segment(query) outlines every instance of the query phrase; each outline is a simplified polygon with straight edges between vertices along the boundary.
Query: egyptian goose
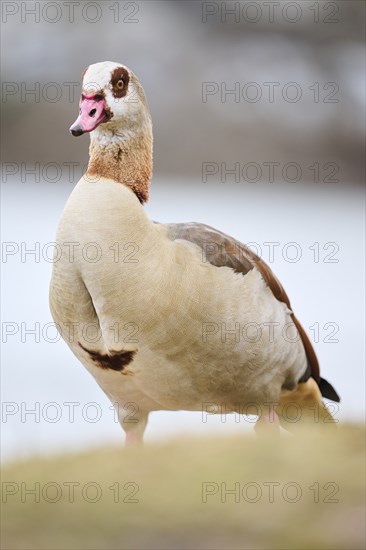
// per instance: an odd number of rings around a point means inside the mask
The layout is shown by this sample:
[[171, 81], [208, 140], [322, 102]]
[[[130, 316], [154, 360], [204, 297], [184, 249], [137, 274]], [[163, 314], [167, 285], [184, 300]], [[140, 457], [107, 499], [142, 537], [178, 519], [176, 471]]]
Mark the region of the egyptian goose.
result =
[[[243, 244], [211, 227], [198, 223], [158, 224], [148, 218], [142, 205], [148, 200], [152, 166], [152, 124], [143, 88], [133, 72], [119, 63], [104, 62], [91, 65], [84, 71], [79, 116], [69, 130], [75, 137], [90, 131], [90, 158], [87, 171], [75, 187], [65, 206], [57, 232], [57, 242], [62, 253], [54, 265], [50, 291], [50, 305], [53, 317], [63, 337], [75, 355], [93, 376], [115, 406], [129, 445], [142, 440], [149, 412], [159, 410], [179, 410], [202, 411], [210, 404], [212, 412], [246, 412], [253, 403], [259, 412], [258, 427], [273, 425], [277, 431], [280, 422], [290, 428], [288, 404], [299, 405], [302, 418], [314, 415], [314, 404], [319, 406], [320, 418], [332, 420], [322, 401], [322, 396], [339, 402], [339, 397], [331, 385], [320, 377], [317, 359], [309, 339], [293, 313], [286, 292], [268, 266]], [[296, 326], [299, 337], [287, 331]]]

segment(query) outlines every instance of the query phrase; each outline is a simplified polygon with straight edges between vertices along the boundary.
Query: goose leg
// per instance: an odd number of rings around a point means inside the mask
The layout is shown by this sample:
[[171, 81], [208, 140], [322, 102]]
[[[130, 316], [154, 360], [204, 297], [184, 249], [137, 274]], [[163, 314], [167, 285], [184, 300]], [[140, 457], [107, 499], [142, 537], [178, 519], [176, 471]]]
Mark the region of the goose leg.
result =
[[273, 407], [271, 406], [268, 412], [265, 411], [259, 416], [255, 426], [255, 430], [258, 435], [269, 434], [276, 434], [276, 435], [280, 433], [280, 424], [279, 417]]
[[142, 414], [144, 415], [139, 414], [137, 418], [133, 422], [129, 422], [128, 419], [121, 419], [120, 422], [122, 427], [125, 432], [126, 436], [125, 441], [125, 447], [135, 447], [143, 445], [143, 440], [145, 429], [147, 424], [148, 414]]
[[131, 431], [126, 433], [125, 443], [125, 447], [135, 447], [143, 445], [143, 434], [140, 434], [133, 431]]

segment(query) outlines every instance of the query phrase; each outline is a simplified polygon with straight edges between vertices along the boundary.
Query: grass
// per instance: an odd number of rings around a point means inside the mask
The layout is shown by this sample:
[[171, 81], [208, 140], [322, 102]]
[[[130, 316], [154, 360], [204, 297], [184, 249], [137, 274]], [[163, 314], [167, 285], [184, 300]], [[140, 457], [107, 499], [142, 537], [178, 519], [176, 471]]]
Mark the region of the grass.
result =
[[[300, 432], [296, 437], [260, 438], [253, 436], [201, 439], [179, 439], [138, 449], [105, 449], [73, 455], [34, 459], [7, 465], [2, 473], [2, 549], [46, 549], [50, 550], [103, 549], [292, 549], [365, 549], [364, 528], [365, 497], [364, 488], [364, 429], [360, 426], [342, 426], [336, 430]], [[39, 502], [24, 490], [39, 488]], [[74, 499], [70, 498], [70, 483], [75, 482]]]

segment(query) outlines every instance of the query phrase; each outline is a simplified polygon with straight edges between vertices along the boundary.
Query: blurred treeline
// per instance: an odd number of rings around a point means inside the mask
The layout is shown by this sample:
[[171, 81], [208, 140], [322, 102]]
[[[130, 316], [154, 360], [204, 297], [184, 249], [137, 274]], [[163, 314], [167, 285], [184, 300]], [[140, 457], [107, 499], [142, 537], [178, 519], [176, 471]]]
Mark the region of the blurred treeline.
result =
[[[2, 61], [3, 95], [2, 103], [3, 133], [2, 159], [6, 162], [86, 162], [88, 138], [73, 139], [67, 129], [77, 116], [79, 86], [66, 84], [79, 82], [84, 67], [96, 61], [111, 60], [126, 64], [139, 76], [147, 94], [154, 122], [155, 138], [155, 174], [201, 178], [202, 162], [226, 162], [229, 168], [233, 163], [296, 162], [305, 168], [319, 162], [321, 167], [328, 162], [338, 163], [340, 183], [362, 182], [364, 178], [363, 148], [364, 142], [365, 2], [356, 0], [339, 0], [331, 2], [294, 1], [301, 16], [296, 22], [296, 8], [287, 8], [283, 0], [275, 10], [272, 23], [266, 3], [254, 2], [259, 8], [246, 9], [247, 2], [156, 1], [120, 2], [119, 22], [114, 22], [113, 2], [99, 2], [102, 17], [93, 23], [84, 18], [81, 11], [87, 0], [75, 7], [73, 23], [64, 2], [59, 2], [61, 18], [52, 23], [41, 16], [38, 23], [32, 15], [21, 17], [20, 2], [12, 2], [19, 7], [19, 13], [3, 16]], [[250, 81], [258, 84], [263, 96], [256, 103], [241, 98], [237, 103], [232, 93], [222, 100], [219, 91], [202, 102], [202, 87], [206, 82], [233, 89], [238, 82], [241, 91]], [[283, 99], [282, 90], [288, 82], [296, 83], [302, 98], [294, 103]], [[240, 4], [239, 18], [227, 14], [222, 22], [222, 3], [227, 11]], [[276, 82], [273, 102], [268, 101], [268, 82]], [[55, 91], [49, 83], [56, 83], [61, 92], [60, 100], [54, 102]], [[49, 20], [56, 17], [51, 6], [46, 14]], [[38, 87], [36, 95], [21, 93]], [[86, 13], [90, 19], [95, 15], [91, 8]], [[29, 8], [36, 2], [26, 2]]]

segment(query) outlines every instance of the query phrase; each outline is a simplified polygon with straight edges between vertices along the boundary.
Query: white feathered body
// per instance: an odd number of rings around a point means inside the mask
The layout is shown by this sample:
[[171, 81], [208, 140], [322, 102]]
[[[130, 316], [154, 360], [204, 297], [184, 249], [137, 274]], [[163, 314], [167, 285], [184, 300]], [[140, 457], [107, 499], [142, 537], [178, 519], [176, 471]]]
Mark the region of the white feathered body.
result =
[[[306, 358], [302, 342], [287, 329], [293, 323], [287, 306], [275, 298], [257, 269], [250, 270], [245, 276], [227, 267], [215, 267], [205, 260], [199, 247], [189, 242], [169, 239], [166, 227], [150, 221], [133, 192], [128, 187], [104, 178], [92, 181], [82, 178], [72, 193], [64, 209], [57, 235], [60, 257], [54, 264], [50, 298], [52, 314], [62, 333], [74, 353], [91, 373], [111, 400], [122, 406], [128, 402], [136, 403], [141, 416], [153, 410], [202, 410], [205, 403], [216, 403], [231, 412], [250, 403], [278, 402], [282, 386], [295, 384], [306, 369]], [[136, 351], [130, 364], [121, 372], [100, 368], [81, 346], [88, 350], [104, 353], [120, 351]]]

